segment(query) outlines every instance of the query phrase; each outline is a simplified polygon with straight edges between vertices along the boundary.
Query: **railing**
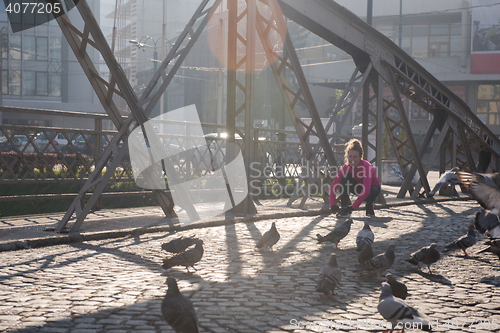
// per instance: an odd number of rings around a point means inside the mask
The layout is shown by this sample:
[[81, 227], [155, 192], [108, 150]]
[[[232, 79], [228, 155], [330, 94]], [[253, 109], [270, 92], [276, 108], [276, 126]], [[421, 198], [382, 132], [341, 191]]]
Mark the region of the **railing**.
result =
[[[72, 112], [1, 107], [0, 111], [22, 113], [33, 119], [53, 119], [50, 126], [0, 124], [0, 190], [0, 202], [9, 202], [30, 200], [65, 199], [75, 197], [74, 193], [17, 194], [10, 195], [1, 190], [6, 185], [30, 184], [42, 186], [50, 184], [76, 184], [76, 189], [86, 181], [102, 155], [103, 149], [111, 140], [116, 132], [107, 115]], [[262, 187], [277, 184], [292, 186], [301, 174], [304, 163], [301, 146], [295, 132], [289, 131], [255, 128], [254, 133], [253, 160], [250, 176]], [[188, 144], [175, 138], [176, 135], [158, 134], [165, 145], [185, 145], [189, 154], [181, 154], [175, 162], [175, 167], [181, 178], [187, 179], [200, 176], [213, 171], [224, 158], [226, 141], [223, 137], [214, 133], [226, 131], [220, 126], [209, 124], [202, 124], [205, 133], [212, 133]], [[129, 154], [125, 155], [110, 182], [134, 182]], [[103, 196], [123, 196], [146, 195], [151, 192], [138, 189], [120, 193], [106, 191]], [[237, 139], [236, 143], [244, 149], [242, 140]]]

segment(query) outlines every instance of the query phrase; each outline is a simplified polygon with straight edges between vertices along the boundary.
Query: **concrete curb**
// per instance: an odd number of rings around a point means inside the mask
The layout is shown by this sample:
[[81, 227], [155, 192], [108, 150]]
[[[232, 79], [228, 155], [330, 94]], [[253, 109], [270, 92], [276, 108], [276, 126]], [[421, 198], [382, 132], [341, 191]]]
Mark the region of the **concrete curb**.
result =
[[[53, 236], [20, 240], [0, 242], [0, 252], [11, 251], [23, 249], [37, 248], [56, 245], [70, 244], [71, 243], [124, 237], [149, 233], [156, 233], [160, 232], [173, 233], [181, 231], [235, 224], [238, 223], [248, 223], [272, 219], [297, 217], [306, 216], [329, 215], [331, 211], [320, 209], [318, 210], [299, 211], [279, 213], [263, 214], [247, 217], [236, 217], [228, 219], [223, 219], [205, 222], [195, 223], [184, 226], [171, 226], [131, 228], [111, 231], [96, 231], [98, 232], [60, 234]], [[432, 198], [407, 201], [378, 205], [377, 208], [387, 208], [414, 205], [427, 204], [452, 201], [467, 201], [476, 199], [469, 197], [460, 197], [456, 198], [442, 198], [436, 199]]]

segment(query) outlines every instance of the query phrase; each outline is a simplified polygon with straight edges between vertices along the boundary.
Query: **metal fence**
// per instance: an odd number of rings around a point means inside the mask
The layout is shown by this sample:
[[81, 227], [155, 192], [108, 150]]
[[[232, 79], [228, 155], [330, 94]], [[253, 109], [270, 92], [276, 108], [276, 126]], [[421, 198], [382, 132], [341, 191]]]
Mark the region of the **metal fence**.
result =
[[[0, 186], [8, 184], [58, 184], [71, 183], [84, 184], [100, 159], [104, 149], [116, 133], [107, 115], [86, 113], [2, 107], [2, 111], [23, 113], [33, 120], [42, 117], [58, 120], [51, 122], [54, 126], [22, 125], [0, 124]], [[253, 158], [250, 177], [258, 182], [259, 186], [265, 187], [273, 183], [284, 185], [291, 185], [300, 177], [304, 163], [301, 146], [295, 132], [271, 129], [254, 128]], [[212, 124], [201, 124], [205, 132], [210, 134], [204, 136], [199, 142], [190, 144], [189, 157], [182, 156], [175, 161], [177, 169], [183, 178], [199, 177], [213, 170], [219, 161], [224, 159], [226, 140], [222, 134], [225, 128]], [[0, 202], [28, 200], [70, 198], [77, 194], [36, 194], [6, 195], [0, 191]], [[133, 182], [134, 180], [129, 154], [125, 155], [110, 182]], [[181, 145], [175, 140], [175, 135], [161, 134], [164, 145]], [[120, 195], [143, 195], [150, 192], [135, 191], [120, 193], [103, 193], [103, 196]], [[243, 141], [237, 138], [236, 142], [244, 151]], [[83, 129], [79, 124], [88, 124]], [[60, 126], [65, 123], [74, 125]]]

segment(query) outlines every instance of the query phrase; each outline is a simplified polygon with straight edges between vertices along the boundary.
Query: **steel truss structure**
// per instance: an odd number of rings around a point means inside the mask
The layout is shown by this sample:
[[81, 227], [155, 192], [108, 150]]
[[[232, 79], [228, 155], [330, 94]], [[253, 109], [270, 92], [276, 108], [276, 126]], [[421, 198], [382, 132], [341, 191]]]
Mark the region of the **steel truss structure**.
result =
[[[426, 174], [435, 155], [448, 151], [449, 159], [442, 158], [444, 168], [457, 165], [463, 168], [475, 170], [474, 157], [482, 151], [496, 164], [500, 155], [500, 141], [472, 112], [468, 106], [391, 41], [347, 10], [330, 0], [228, 0], [228, 40], [227, 129], [229, 141], [234, 143], [236, 132], [243, 138], [245, 147], [252, 147], [254, 137], [252, 95], [256, 42], [261, 43], [299, 138], [306, 164], [295, 194], [289, 201], [289, 205], [298, 198], [298, 190], [304, 181], [308, 184], [318, 182], [317, 167], [338, 166], [331, 148], [336, 136], [329, 139], [323, 126], [286, 26], [285, 16], [353, 56], [356, 68], [328, 124], [327, 130], [335, 121], [339, 132], [345, 122], [357, 97], [363, 90], [363, 123], [362, 140], [366, 151], [370, 147], [377, 153], [374, 161], [381, 170], [381, 136], [385, 127], [405, 179], [399, 195], [404, 196], [408, 191], [414, 198], [422, 186], [427, 194], [430, 190]], [[124, 153], [124, 149], [119, 149], [119, 142], [125, 143], [132, 128], [143, 125], [217, 8], [221, 5], [221, 0], [203, 0], [140, 97], [136, 96], [122, 69], [116, 60], [85, 0], [80, 0], [77, 6], [78, 12], [85, 25], [80, 29], [72, 24], [67, 15], [58, 16], [57, 21], [102, 104], [119, 131], [105, 150], [105, 154], [55, 230], [62, 231], [72, 216], [76, 213], [76, 220], [70, 231], [77, 231], [102, 192]], [[402, 95], [433, 115], [433, 121], [420, 147], [416, 146], [406, 115]], [[109, 82], [100, 76], [87, 52], [88, 47], [94, 47], [102, 56], [110, 71]], [[175, 217], [172, 198], [167, 192], [155, 191], [156, 196], [166, 216]], [[115, 95], [125, 100], [132, 114], [127, 120], [123, 121], [113, 101]], [[241, 205], [232, 208], [234, 212], [252, 213], [256, 211], [250, 194]], [[252, 155], [252, 149], [244, 149], [245, 167], [250, 175], [249, 164], [258, 158]], [[298, 113], [299, 107], [307, 109], [312, 120], [310, 124], [303, 123]], [[429, 142], [440, 131], [425, 165], [422, 161]], [[243, 132], [236, 129], [236, 119], [243, 119], [245, 124]], [[197, 219], [196, 211], [191, 207], [184, 207], [192, 219]], [[383, 96], [383, 85], [390, 86], [392, 97]], [[376, 133], [376, 144], [370, 143], [367, 138], [372, 131]], [[417, 171], [421, 181], [414, 187], [411, 180]], [[398, 118], [391, 118], [388, 111], [392, 109], [398, 110]], [[83, 198], [92, 189], [88, 202], [82, 207]], [[309, 143], [312, 136], [317, 137], [318, 144], [314, 146]], [[376, 101], [377, 109], [369, 109], [370, 101]], [[276, 48], [276, 39], [284, 47]], [[345, 110], [342, 117], [337, 116], [340, 110]], [[375, 125], [368, 129], [368, 121]], [[326, 205], [329, 197], [324, 196]], [[308, 195], [301, 202], [302, 206]]]

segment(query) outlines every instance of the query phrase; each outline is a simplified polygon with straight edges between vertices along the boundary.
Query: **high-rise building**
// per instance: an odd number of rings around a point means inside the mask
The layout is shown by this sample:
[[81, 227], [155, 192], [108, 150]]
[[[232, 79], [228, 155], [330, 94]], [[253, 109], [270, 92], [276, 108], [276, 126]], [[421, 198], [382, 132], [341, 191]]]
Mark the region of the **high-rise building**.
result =
[[[2, 49], [2, 69], [1, 73], [2, 89], [2, 106], [9, 106], [98, 113], [104, 113], [103, 109], [80, 65], [66, 41], [56, 21], [52, 20], [43, 24], [17, 32], [13, 32], [9, 23], [6, 8], [0, 4], [0, 22]], [[40, 117], [34, 120], [32, 115], [3, 112], [1, 119], [2, 123], [22, 125], [36, 124], [41, 125], [54, 126], [57, 120]], [[87, 2], [98, 19], [99, 17], [99, 0], [92, 0]], [[67, 14], [76, 25], [79, 17], [74, 9]], [[89, 54], [95, 63], [99, 62], [95, 51], [88, 47]]]

